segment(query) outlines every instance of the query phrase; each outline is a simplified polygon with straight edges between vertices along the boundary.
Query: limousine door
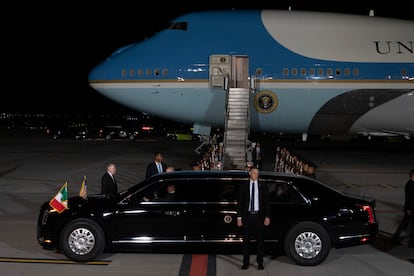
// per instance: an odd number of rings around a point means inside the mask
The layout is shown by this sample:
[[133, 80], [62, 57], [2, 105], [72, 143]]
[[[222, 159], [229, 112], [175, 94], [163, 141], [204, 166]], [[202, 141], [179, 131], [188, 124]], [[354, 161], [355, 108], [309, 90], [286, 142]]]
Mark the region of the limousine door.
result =
[[298, 218], [302, 218], [308, 216], [309, 208], [305, 198], [292, 186], [290, 182], [283, 180], [274, 180], [270, 181], [266, 181], [269, 189], [269, 199], [271, 214], [271, 222], [268, 228], [266, 226], [264, 235], [267, 242], [279, 242], [283, 240], [285, 234], [291, 226]]
[[212, 244], [230, 245], [236, 243], [236, 244], [240, 243], [242, 239], [241, 230], [237, 225], [237, 192], [238, 182], [227, 179], [208, 179], [201, 181], [199, 180], [191, 186], [203, 187], [204, 193], [200, 194], [200, 199], [203, 203], [201, 211], [202, 215], [202, 220], [199, 226], [200, 239], [204, 242]]
[[142, 244], [176, 243], [186, 240], [184, 229], [184, 208], [182, 202], [172, 201], [171, 199], [154, 197], [149, 195], [156, 195], [158, 190], [162, 190], [166, 189], [166, 183], [164, 182], [155, 185], [144, 191], [138, 193], [123, 205], [120, 206], [115, 222], [117, 225], [117, 230], [119, 239], [118, 243], [125, 244]]

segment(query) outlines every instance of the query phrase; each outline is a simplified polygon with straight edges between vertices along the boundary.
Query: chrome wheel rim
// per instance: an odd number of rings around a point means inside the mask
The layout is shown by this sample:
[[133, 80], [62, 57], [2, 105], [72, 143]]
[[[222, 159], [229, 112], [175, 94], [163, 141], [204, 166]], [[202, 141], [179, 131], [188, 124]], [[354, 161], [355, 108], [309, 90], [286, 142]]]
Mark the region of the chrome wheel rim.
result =
[[322, 242], [320, 238], [316, 233], [310, 232], [304, 232], [299, 234], [295, 240], [295, 250], [297, 254], [303, 258], [307, 259], [311, 259], [317, 256], [320, 252], [322, 248]]
[[74, 230], [73, 230], [69, 236], [68, 241], [70, 250], [77, 255], [85, 255], [91, 252], [93, 249], [95, 245], [95, 238], [92, 232], [89, 230], [85, 228], [78, 228]]

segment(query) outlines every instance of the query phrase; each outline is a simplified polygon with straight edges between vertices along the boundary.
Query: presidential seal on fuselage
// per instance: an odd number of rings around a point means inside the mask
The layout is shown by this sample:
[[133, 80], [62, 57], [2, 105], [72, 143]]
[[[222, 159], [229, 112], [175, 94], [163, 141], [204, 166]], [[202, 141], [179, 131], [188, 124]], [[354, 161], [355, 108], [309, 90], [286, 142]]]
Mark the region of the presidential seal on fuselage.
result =
[[254, 96], [254, 106], [257, 111], [263, 113], [268, 113], [273, 112], [276, 108], [278, 104], [278, 100], [276, 96], [272, 91], [268, 90], [264, 90], [259, 92]]

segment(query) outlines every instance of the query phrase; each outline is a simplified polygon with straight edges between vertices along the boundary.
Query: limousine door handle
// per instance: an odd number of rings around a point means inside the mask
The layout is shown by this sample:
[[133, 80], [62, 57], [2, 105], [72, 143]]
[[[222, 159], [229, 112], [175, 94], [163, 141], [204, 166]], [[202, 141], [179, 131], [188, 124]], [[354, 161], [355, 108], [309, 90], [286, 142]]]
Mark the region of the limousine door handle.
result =
[[165, 211], [165, 213], [164, 211], [165, 215], [172, 216], [176, 216], [180, 215], [180, 211]]
[[343, 216], [347, 217], [352, 216], [354, 212], [353, 211], [352, 209], [346, 208], [340, 208], [339, 212], [338, 213], [339, 216]]

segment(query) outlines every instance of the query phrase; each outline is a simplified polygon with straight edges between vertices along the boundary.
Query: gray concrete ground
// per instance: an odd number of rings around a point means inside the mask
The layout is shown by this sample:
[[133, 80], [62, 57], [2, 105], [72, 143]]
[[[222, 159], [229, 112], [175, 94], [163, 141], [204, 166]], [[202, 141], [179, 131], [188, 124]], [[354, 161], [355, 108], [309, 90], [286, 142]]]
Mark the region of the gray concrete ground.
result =
[[[111, 261], [108, 265], [58, 264], [27, 262], [27, 259], [66, 259], [63, 255], [52, 251], [43, 250], [36, 242], [36, 222], [40, 204], [51, 199], [63, 183], [68, 181], [69, 195], [78, 194], [83, 174], [87, 175], [89, 193], [98, 193], [100, 189], [100, 178], [104, 171], [104, 165], [107, 160], [117, 164], [120, 189], [125, 189], [143, 179], [146, 165], [152, 158], [155, 151], [163, 151], [167, 164], [183, 169], [189, 169], [197, 143], [189, 141], [168, 141], [156, 138], [132, 141], [52, 140], [46, 137], [34, 136], [18, 136], [2, 134], [0, 138], [0, 230], [0, 276], [32, 275], [179, 275], [183, 254], [143, 254], [139, 253], [127, 254], [103, 254], [102, 259]], [[403, 189], [408, 177], [408, 170], [414, 166], [413, 157], [413, 144], [369, 145], [294, 143], [283, 144], [317, 165], [317, 178], [345, 192], [374, 196], [377, 202], [377, 214], [380, 225], [380, 234], [376, 244], [340, 249], [333, 249], [327, 259], [321, 264], [315, 267], [301, 267], [296, 265], [285, 256], [265, 257], [265, 271], [258, 271], [253, 267], [246, 271], [239, 270], [242, 255], [216, 255], [216, 275], [397, 275], [412, 275], [413, 271], [414, 249], [407, 249], [407, 232], [403, 232], [401, 245], [389, 242], [390, 234], [394, 232], [402, 217]], [[261, 144], [267, 153], [265, 157], [265, 169], [271, 169], [273, 165], [273, 151], [278, 144], [269, 138]], [[6, 258], [16, 258], [22, 262], [9, 262]]]

